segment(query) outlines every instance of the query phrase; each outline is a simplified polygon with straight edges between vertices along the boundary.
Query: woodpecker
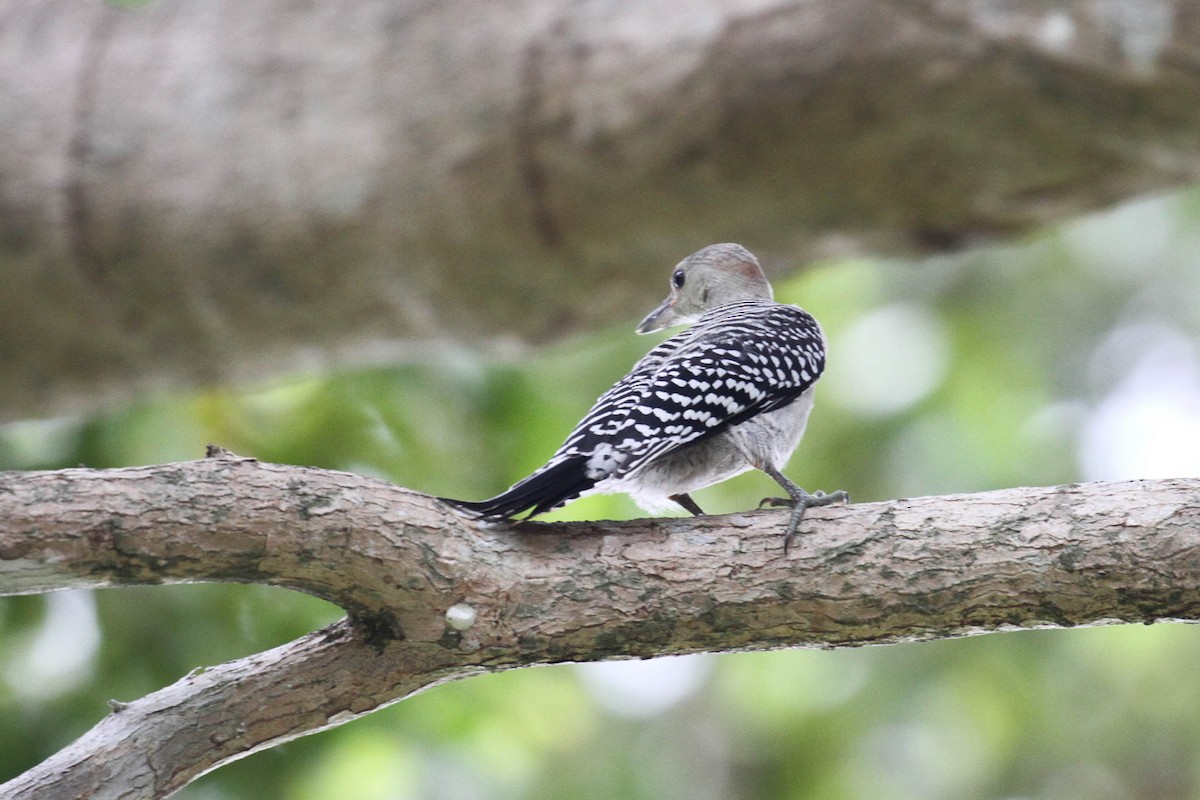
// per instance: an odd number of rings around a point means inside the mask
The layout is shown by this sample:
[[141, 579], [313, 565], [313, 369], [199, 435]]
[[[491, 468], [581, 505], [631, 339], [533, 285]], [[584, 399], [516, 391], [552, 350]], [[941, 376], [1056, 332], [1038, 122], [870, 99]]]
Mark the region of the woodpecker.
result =
[[507, 521], [528, 510], [531, 518], [587, 494], [625, 492], [650, 513], [679, 506], [697, 516], [704, 513], [689, 494], [754, 468], [765, 472], [785, 490], [787, 498], [764, 498], [761, 505], [793, 507], [784, 540], [786, 554], [806, 508], [850, 501], [846, 491], [808, 493], [780, 472], [801, 440], [813, 405], [814, 387], [824, 368], [826, 352], [822, 329], [811, 315], [799, 307], [773, 302], [773, 291], [756, 258], [739, 244], [723, 243], [706, 247], [682, 260], [671, 274], [669, 296], [636, 327], [640, 335], [688, 323], [692, 326], [655, 347], [597, 401], [546, 464], [496, 497], [477, 502], [442, 499], [470, 515]]

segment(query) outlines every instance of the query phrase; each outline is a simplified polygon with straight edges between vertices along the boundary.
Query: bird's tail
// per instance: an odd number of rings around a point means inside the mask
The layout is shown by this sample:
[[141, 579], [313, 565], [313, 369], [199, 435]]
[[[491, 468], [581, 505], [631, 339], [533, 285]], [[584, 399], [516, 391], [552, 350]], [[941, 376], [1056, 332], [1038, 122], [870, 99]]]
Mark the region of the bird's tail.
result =
[[479, 501], [464, 501], [447, 498], [439, 499], [472, 515], [502, 519], [512, 519], [528, 508], [530, 517], [552, 510], [576, 498], [595, 485], [596, 480], [588, 477], [586, 468], [587, 456], [573, 456], [558, 462], [550, 464], [519, 482], [503, 493], [487, 500]]

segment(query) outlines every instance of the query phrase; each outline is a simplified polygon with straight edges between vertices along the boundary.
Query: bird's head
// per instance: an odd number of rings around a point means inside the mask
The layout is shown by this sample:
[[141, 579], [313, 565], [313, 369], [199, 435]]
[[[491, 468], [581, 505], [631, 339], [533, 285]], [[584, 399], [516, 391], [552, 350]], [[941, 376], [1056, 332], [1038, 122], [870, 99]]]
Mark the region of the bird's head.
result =
[[671, 275], [671, 290], [665, 301], [642, 321], [637, 328], [638, 333], [645, 334], [669, 327], [693, 322], [709, 310], [734, 301], [750, 299], [773, 299], [772, 290], [756, 258], [742, 246], [734, 243], [722, 243], [708, 246], [680, 261]]

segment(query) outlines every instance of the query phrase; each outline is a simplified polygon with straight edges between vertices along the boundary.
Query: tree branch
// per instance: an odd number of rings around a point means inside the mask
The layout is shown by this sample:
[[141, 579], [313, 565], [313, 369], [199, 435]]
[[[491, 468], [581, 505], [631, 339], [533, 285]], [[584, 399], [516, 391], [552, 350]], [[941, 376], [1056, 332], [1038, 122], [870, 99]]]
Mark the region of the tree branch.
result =
[[771, 269], [844, 253], [944, 250], [1030, 228], [1142, 194], [1193, 184], [1200, 175], [1200, 30], [1193, 5], [1182, 0], [1030, 3], [964, 3], [959, 0], [778, 0], [591, 4], [549, 0], [437, 3], [330, 0], [312, 5], [205, 0], [141, 4], [136, 10], [70, 0], [5, 4], [0, 65], [0, 247], [9, 283], [0, 295], [1, 417], [32, 415], [134, 395], [144, 386], [210, 383], [311, 363], [313, 348], [339, 364], [411, 357], [413, 340], [555, 337], [567, 327], [597, 326], [658, 295], [664, 268], [714, 237], [745, 241]]
[[[480, 527], [424, 495], [352, 474], [266, 464], [225, 454], [197, 462], [119, 469], [0, 474], [0, 595], [67, 588], [214, 581], [274, 584], [314, 594], [347, 608], [350, 618], [277, 648], [197, 673], [113, 712], [71, 746], [0, 788], [5, 797], [163, 797], [219, 765], [289, 739], [337, 725], [442, 681], [523, 665], [705, 651], [854, 645], [956, 636], [1012, 628], [1200, 618], [1200, 480], [1100, 483], [890, 501], [811, 510], [789, 557], [781, 552], [787, 512], [758, 511], [718, 517]], [[449, 607], [474, 611], [473, 623], [460, 631], [446, 623]]]

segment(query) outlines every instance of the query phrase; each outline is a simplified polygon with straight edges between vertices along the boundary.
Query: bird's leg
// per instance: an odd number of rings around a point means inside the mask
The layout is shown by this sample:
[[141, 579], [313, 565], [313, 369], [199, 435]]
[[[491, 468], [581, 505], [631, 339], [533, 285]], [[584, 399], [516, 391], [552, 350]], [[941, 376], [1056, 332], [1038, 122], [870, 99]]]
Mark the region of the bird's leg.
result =
[[850, 503], [849, 494], [842, 489], [829, 494], [820, 491], [810, 494], [769, 464], [765, 464], [759, 468], [776, 481], [789, 494], [788, 498], [769, 497], [760, 502], [760, 507], [766, 505], [775, 507], [782, 506], [789, 506], [793, 508], [784, 542], [784, 551], [786, 555], [797, 532], [798, 525], [807, 508], [824, 506], [836, 503]]
[[703, 511], [687, 493], [681, 493], [667, 497], [681, 506], [690, 513], [696, 516], [700, 516], [705, 515]]

